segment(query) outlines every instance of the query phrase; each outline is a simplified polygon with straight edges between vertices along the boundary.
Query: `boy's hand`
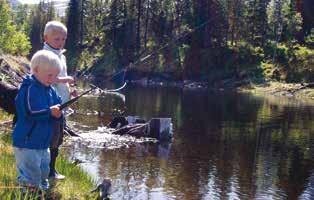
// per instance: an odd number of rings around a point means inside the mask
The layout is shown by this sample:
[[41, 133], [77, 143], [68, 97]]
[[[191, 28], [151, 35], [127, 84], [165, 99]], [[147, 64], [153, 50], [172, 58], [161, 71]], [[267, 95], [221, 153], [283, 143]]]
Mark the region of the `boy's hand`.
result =
[[56, 118], [57, 118], [61, 117], [62, 113], [62, 111], [60, 109], [60, 105], [58, 104], [50, 107], [51, 113], [52, 116]]
[[78, 96], [78, 94], [77, 89], [76, 91], [75, 89], [71, 91], [70, 95], [74, 97]]

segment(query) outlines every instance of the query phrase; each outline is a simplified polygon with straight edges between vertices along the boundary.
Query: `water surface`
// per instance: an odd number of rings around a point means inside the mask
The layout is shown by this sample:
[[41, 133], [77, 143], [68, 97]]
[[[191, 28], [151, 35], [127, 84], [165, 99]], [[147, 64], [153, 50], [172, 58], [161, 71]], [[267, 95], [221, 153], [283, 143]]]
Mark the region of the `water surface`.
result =
[[99, 98], [89, 96], [82, 99], [75, 106], [77, 113], [71, 116], [68, 121], [75, 122], [81, 133], [96, 134], [102, 134], [103, 128], [111, 119], [113, 110], [118, 108], [125, 111], [127, 115], [137, 115], [147, 120], [153, 117], [172, 117], [174, 137], [172, 142], [160, 144], [152, 141], [137, 141], [133, 138], [125, 138], [121, 144], [118, 139], [112, 137], [111, 142], [116, 142], [116, 148], [99, 148], [91, 142], [85, 143], [77, 141], [65, 146], [70, 159], [78, 158], [86, 161], [79, 165], [97, 180], [109, 176], [113, 182], [112, 199], [178, 199], [183, 200], [214, 199], [310, 199], [314, 199], [314, 194], [311, 185], [314, 179], [314, 125], [313, 121], [314, 113], [314, 107], [310, 105], [301, 103], [292, 99], [268, 97], [254, 97], [249, 95], [226, 92], [191, 92], [168, 88], [145, 88], [128, 86], [125, 95], [125, 105], [120, 97], [110, 96]]

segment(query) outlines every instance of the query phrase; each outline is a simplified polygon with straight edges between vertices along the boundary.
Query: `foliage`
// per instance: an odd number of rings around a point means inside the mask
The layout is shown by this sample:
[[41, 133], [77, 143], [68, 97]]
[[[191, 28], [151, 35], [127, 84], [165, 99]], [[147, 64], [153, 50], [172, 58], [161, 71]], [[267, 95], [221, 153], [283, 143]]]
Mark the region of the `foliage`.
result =
[[290, 82], [313, 82], [314, 80], [314, 50], [308, 48], [304, 46], [301, 46], [297, 44], [293, 46], [293, 47], [289, 49], [289, 71], [293, 73], [288, 73], [287, 81]]
[[271, 62], [275, 63], [280, 66], [287, 65], [289, 59], [288, 56], [288, 47], [282, 43], [270, 42], [268, 42], [264, 48], [265, 56], [265, 60], [269, 60]]
[[19, 4], [17, 8], [13, 13], [14, 14], [13, 19], [14, 17], [14, 23], [15, 23], [18, 30], [21, 31], [22, 31], [28, 34], [30, 31], [30, 22], [29, 24], [30, 17], [28, 13], [29, 13], [30, 7], [28, 4]]
[[[93, 73], [109, 73], [126, 66], [131, 62], [135, 63], [138, 70], [160, 73], [166, 73], [170, 71], [184, 79], [186, 78], [201, 79], [215, 70], [222, 71], [227, 74], [237, 75], [240, 71], [254, 72], [256, 77], [258, 72], [263, 77], [261, 63], [271, 63], [275, 67], [285, 67], [289, 61], [289, 55], [285, 44], [289, 43], [294, 46], [301, 32], [302, 17], [294, 1], [284, 0], [238, 0], [234, 1], [226, 0], [212, 0], [208, 1], [200, 0], [192, 1], [188, 0], [180, 1], [139, 0], [135, 1], [102, 1], [94, 0], [92, 1], [72, 1], [81, 5], [76, 12], [76, 19], [81, 19], [79, 25], [83, 27], [75, 32], [80, 32], [80, 41], [82, 49], [74, 49], [74, 52], [82, 52], [75, 56], [81, 57], [75, 60], [81, 62], [80, 66], [84, 66], [81, 61], [85, 60], [84, 63], [94, 63]], [[146, 56], [150, 57], [142, 61]]]
[[[127, 66], [131, 62], [135, 64], [136, 69], [143, 72], [164, 73], [170, 72], [181, 79], [202, 79], [216, 70], [235, 75], [246, 70], [248, 75], [253, 71], [254, 76], [265, 76], [261, 63], [271, 63], [274, 68], [284, 68], [287, 74], [292, 73], [288, 81], [295, 81], [300, 80], [299, 74], [294, 77], [293, 73], [299, 73], [298, 64], [303, 69], [310, 63], [295, 59], [292, 62], [290, 56], [295, 56], [295, 51], [290, 49], [297, 45], [313, 48], [312, 17], [307, 15], [308, 9], [313, 7], [314, 3], [308, 0], [301, 1], [291, 0], [197, 0], [166, 1], [156, 0], [128, 0], [124, 1], [80, 0], [70, 0], [65, 20], [68, 30], [68, 38], [66, 44], [68, 64], [70, 71], [81, 70], [91, 67], [90, 71], [98, 75], [110, 74]], [[41, 48], [43, 27], [48, 20], [57, 19], [54, 13], [53, 3], [47, 4], [42, 1], [37, 6], [29, 7], [21, 6], [15, 11], [14, 19], [20, 30], [28, 33], [32, 44], [32, 52]], [[11, 45], [14, 50], [26, 48], [25, 46], [18, 48]], [[304, 3], [305, 7], [300, 3]]]
[[37, 6], [33, 8], [30, 12], [31, 14], [30, 19], [30, 23], [31, 29], [29, 33], [30, 40], [32, 45], [31, 53], [29, 54], [33, 55], [34, 53], [42, 48], [44, 41], [43, 34], [45, 26], [48, 21], [55, 20], [56, 16], [54, 8], [54, 4], [52, 1], [46, 2], [42, 0], [41, 0]]
[[6, 121], [12, 118], [12, 116], [11, 115], [7, 113], [3, 110], [0, 108], [0, 123], [2, 121]]
[[263, 62], [261, 63], [261, 67], [263, 70], [263, 76], [267, 79], [275, 79], [278, 77], [274, 77], [274, 73], [273, 73], [275, 69], [275, 66], [271, 63], [267, 63]]
[[314, 48], [314, 29], [313, 32], [306, 37], [305, 38], [305, 43], [309, 45], [307, 46], [311, 46], [309, 47]]
[[[265, 57], [267, 61], [268, 59], [268, 64], [264, 64], [265, 73], [269, 74], [271, 70], [273, 74], [271, 75], [274, 79], [279, 80], [290, 82], [310, 82], [314, 81], [313, 71], [314, 69], [314, 50], [305, 46], [302, 46], [298, 44], [294, 45], [285, 45], [283, 42], [277, 45], [274, 43], [270, 43], [266, 46], [265, 51]], [[273, 67], [270, 69], [270, 65]]]
[[26, 35], [22, 31], [18, 31], [16, 27], [12, 22], [10, 17], [11, 13], [11, 11], [8, 5], [5, 0], [0, 0], [0, 48], [3, 53], [7, 53], [21, 55], [27, 55], [29, 51], [30, 47], [30, 44], [28, 39]]

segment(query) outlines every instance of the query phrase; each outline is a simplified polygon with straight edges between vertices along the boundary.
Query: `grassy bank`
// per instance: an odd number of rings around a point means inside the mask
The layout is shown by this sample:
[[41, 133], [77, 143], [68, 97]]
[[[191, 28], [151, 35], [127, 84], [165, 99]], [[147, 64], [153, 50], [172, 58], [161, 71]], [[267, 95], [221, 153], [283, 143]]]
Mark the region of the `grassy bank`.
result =
[[[88, 174], [82, 171], [81, 169], [60, 156], [61, 157], [57, 161], [57, 168], [60, 172], [66, 176], [65, 180], [56, 182], [50, 181], [51, 187], [50, 191], [48, 193], [48, 199], [54, 199], [58, 200], [63, 199], [96, 199], [96, 193], [90, 194], [90, 190], [94, 187], [95, 183]], [[17, 188], [16, 181], [16, 175], [15, 160], [13, 152], [11, 137], [11, 132], [12, 130], [8, 127], [1, 127], [0, 132], [0, 195], [0, 199], [35, 199], [32, 195], [27, 194], [22, 197], [21, 190]], [[10, 116], [6, 115], [1, 111], [1, 118], [0, 122], [4, 120], [10, 119]]]

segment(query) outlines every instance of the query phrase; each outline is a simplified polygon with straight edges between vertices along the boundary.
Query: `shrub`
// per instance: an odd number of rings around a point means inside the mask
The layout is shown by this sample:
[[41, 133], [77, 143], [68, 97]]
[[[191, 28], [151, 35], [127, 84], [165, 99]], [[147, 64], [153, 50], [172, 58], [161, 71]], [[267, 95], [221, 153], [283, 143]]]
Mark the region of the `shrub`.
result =
[[0, 49], [1, 49], [3, 53], [7, 53], [19, 55], [27, 55], [31, 47], [28, 37], [22, 32], [18, 31], [17, 30], [16, 26], [13, 25], [11, 20], [10, 19], [11, 11], [9, 7], [5, 1], [0, 1]]

